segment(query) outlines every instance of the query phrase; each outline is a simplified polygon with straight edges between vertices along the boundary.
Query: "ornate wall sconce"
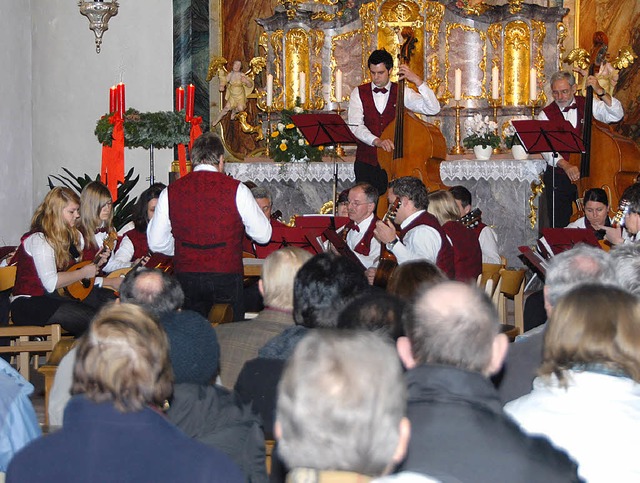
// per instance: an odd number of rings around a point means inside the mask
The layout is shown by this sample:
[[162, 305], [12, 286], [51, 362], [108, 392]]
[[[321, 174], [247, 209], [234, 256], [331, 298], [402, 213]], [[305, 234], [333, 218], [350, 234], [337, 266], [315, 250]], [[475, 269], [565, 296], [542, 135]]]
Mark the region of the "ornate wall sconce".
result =
[[95, 36], [96, 52], [100, 54], [103, 33], [108, 29], [108, 22], [111, 17], [117, 15], [119, 5], [116, 0], [105, 1], [101, 0], [95, 1], [79, 1], [78, 5], [80, 9], [80, 13], [88, 18], [90, 23], [89, 28], [94, 32]]

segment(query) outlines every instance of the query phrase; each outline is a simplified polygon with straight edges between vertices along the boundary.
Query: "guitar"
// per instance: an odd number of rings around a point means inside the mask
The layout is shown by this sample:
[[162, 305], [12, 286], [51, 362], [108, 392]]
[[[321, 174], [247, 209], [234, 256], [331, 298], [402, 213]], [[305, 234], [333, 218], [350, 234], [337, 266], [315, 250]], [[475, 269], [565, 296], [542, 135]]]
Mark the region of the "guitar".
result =
[[[173, 265], [168, 256], [166, 257], [161, 256], [154, 258], [154, 253], [150, 251], [142, 257], [132, 266], [115, 270], [109, 273], [105, 278], [115, 278], [123, 276], [130, 272], [142, 267], [148, 267], [154, 269], [158, 269], [166, 273], [171, 274], [173, 271]], [[163, 258], [166, 260], [159, 260]]]
[[[398, 264], [397, 259], [393, 253], [386, 248], [386, 244], [381, 243], [379, 262], [375, 275], [373, 285], [385, 289], [391, 274]], [[385, 223], [389, 220], [394, 221], [397, 211], [401, 204], [400, 198], [396, 197], [394, 203], [390, 205], [381, 222]]]
[[[84, 300], [89, 294], [93, 288], [95, 281], [95, 277], [90, 279], [82, 279], [64, 287], [58, 290], [63, 294], [80, 301]], [[97, 265], [102, 254], [106, 249], [113, 250], [117, 239], [117, 232], [113, 230], [108, 234], [103, 243], [103, 245], [96, 255], [93, 260], [88, 260], [80, 262], [70, 267], [67, 271], [70, 272], [79, 270], [89, 264], [93, 264]]]
[[481, 220], [482, 212], [479, 208], [476, 208], [471, 211], [459, 219], [458, 221], [468, 228], [475, 228], [479, 224]]
[[[614, 215], [611, 220], [611, 227], [616, 228], [620, 227], [624, 227], [624, 220], [626, 215], [629, 211], [630, 203], [627, 199], [621, 199], [619, 205], [618, 209]], [[604, 251], [609, 251], [612, 245], [610, 242], [604, 239], [600, 239], [598, 242]]]

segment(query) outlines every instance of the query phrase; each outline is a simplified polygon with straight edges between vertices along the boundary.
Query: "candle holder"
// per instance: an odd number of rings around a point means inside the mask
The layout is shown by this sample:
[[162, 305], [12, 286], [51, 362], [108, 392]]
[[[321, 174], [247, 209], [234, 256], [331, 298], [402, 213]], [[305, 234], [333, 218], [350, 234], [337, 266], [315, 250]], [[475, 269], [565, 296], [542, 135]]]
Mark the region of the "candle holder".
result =
[[536, 108], [541, 106], [541, 102], [536, 99], [537, 100], [530, 99], [526, 105], [527, 108], [528, 106], [531, 110], [531, 118], [534, 120], [536, 116], [535, 111]]
[[456, 110], [455, 121], [455, 146], [453, 146], [449, 152], [452, 154], [463, 154], [465, 151], [461, 143], [460, 118], [460, 110], [465, 108], [459, 105], [460, 101], [456, 99], [456, 105], [452, 108]]
[[265, 147], [265, 154], [268, 158], [269, 157], [271, 156], [270, 147], [271, 136], [272, 132], [271, 123], [271, 118], [272, 106], [265, 106], [264, 111], [266, 112], [267, 116], [267, 137]]
[[[495, 98], [497, 99], [491, 98], [493, 99], [489, 99], [489, 104], [493, 111], [493, 121], [497, 126], [498, 124], [497, 110], [502, 107], [502, 98]], [[498, 146], [498, 147], [494, 148], [492, 152], [494, 154], [498, 154], [502, 153], [502, 149]], [[498, 132], [500, 128], [496, 127], [495, 135], [499, 136]]]
[[[345, 156], [345, 152], [341, 144], [339, 143], [338, 143], [335, 148], [335, 152], [337, 156], [341, 157], [341, 158]], [[338, 100], [337, 105], [337, 107], [332, 111], [335, 112], [341, 116], [343, 112], [347, 109], [341, 108], [341, 104]]]

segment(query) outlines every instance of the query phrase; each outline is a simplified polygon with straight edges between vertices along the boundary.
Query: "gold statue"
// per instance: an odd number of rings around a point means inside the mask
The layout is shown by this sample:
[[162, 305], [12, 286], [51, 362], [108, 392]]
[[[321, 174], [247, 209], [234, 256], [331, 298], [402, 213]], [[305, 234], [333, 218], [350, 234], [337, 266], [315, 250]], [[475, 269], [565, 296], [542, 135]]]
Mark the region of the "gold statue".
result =
[[219, 89], [221, 93], [226, 90], [225, 97], [225, 105], [218, 115], [212, 126], [218, 124], [227, 113], [231, 112], [231, 119], [234, 120], [238, 113], [245, 111], [247, 103], [247, 98], [254, 89], [254, 81], [241, 71], [242, 65], [240, 59], [233, 62], [232, 70], [228, 72], [221, 66], [218, 71], [218, 75], [220, 82]]

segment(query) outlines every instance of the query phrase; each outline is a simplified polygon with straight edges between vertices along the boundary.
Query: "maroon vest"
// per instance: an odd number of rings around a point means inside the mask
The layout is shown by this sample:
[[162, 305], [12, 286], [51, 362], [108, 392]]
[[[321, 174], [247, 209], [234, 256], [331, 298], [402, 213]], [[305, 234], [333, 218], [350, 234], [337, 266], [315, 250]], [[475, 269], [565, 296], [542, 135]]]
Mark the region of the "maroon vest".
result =
[[131, 261], [136, 260], [148, 254], [149, 250], [146, 232], [141, 232], [135, 229], [133, 229], [128, 231], [123, 235], [128, 237], [132, 243], [134, 248], [134, 252]]
[[236, 204], [236, 193], [240, 182], [218, 172], [202, 171], [195, 171], [169, 185], [168, 190], [169, 212], [173, 236], [175, 240], [174, 263], [176, 272], [225, 273], [243, 273], [242, 257], [242, 240], [244, 232], [244, 226]]
[[475, 235], [478, 240], [482, 231], [487, 225], [480, 221], [471, 228], [471, 230]]
[[[397, 96], [397, 84], [392, 82], [387, 104], [382, 114], [377, 111], [373, 97], [371, 83], [359, 85], [358, 89], [363, 108], [364, 118], [364, 124], [374, 135], [379, 137], [387, 126], [395, 119], [395, 111]], [[377, 148], [366, 144], [357, 139], [357, 148], [355, 157], [356, 161], [375, 166], [379, 166], [377, 155]]]
[[22, 236], [20, 245], [15, 256], [17, 261], [16, 278], [12, 293], [15, 296], [20, 295], [43, 296], [46, 292], [38, 275], [33, 258], [25, 251], [24, 245], [24, 241], [35, 232], [28, 232]]
[[449, 221], [442, 226], [444, 232], [448, 235], [452, 242], [455, 273], [455, 280], [466, 282], [475, 282], [477, 278], [482, 272], [482, 253], [478, 238], [475, 233], [456, 221]]
[[[562, 112], [555, 101], [542, 109], [550, 121], [560, 122], [565, 121], [568, 128], [574, 132], [578, 137], [582, 138], [583, 123], [585, 107], [585, 98], [581, 96], [575, 96], [574, 98], [577, 108], [577, 122], [576, 127], [573, 127], [570, 122], [566, 121]], [[566, 160], [568, 160], [571, 153], [565, 152], [560, 152], [559, 155]]]
[[431, 227], [437, 231], [441, 239], [441, 246], [436, 259], [436, 265], [451, 279], [455, 279], [455, 274], [453, 250], [441, 226], [435, 216], [425, 211], [424, 211], [400, 232], [399, 238], [402, 242], [405, 235], [412, 229], [418, 226], [423, 225]]

